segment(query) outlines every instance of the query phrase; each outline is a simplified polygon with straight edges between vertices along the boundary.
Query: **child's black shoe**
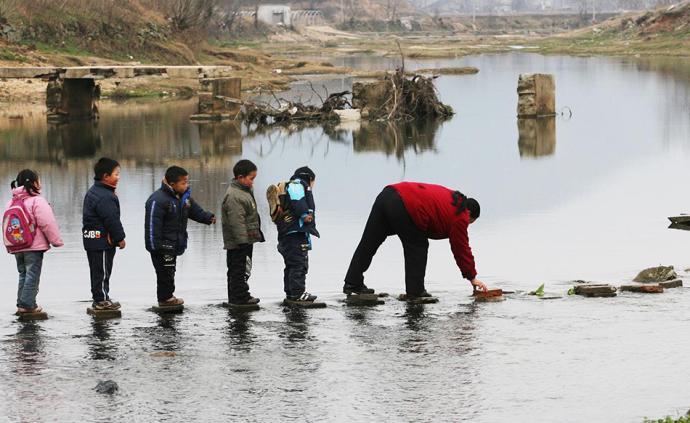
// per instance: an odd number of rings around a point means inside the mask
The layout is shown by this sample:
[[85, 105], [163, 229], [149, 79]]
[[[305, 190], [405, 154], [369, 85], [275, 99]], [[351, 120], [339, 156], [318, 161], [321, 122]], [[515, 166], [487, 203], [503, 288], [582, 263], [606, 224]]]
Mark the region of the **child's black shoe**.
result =
[[347, 295], [367, 294], [371, 294], [375, 293], [375, 290], [369, 288], [365, 285], [364, 284], [357, 286], [346, 284], [345, 284], [343, 288], [343, 293]]
[[285, 297], [290, 301], [297, 302], [314, 302], [317, 298], [318, 297], [307, 292], [304, 292], [302, 295], [298, 296], [289, 296]]
[[248, 299], [241, 301], [230, 301], [231, 306], [232, 305], [254, 305], [259, 303], [261, 299], [255, 298], [250, 296]]

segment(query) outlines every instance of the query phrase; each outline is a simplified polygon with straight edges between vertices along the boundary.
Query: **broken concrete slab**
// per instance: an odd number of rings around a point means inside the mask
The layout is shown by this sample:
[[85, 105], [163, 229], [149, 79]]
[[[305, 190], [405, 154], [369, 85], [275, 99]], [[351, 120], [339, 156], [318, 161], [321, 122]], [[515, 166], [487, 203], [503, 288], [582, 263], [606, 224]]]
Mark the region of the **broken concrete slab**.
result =
[[102, 319], [121, 318], [121, 310], [97, 310], [90, 307], [86, 309], [86, 313], [98, 319]]
[[439, 303], [439, 299], [436, 297], [410, 297], [406, 294], [401, 294], [396, 298], [400, 301], [406, 302], [410, 304], [428, 304]]
[[491, 289], [486, 291], [478, 290], [474, 291], [473, 294], [475, 301], [484, 302], [494, 302], [503, 300], [503, 289]]
[[345, 303], [350, 306], [365, 306], [380, 305], [385, 304], [385, 301], [381, 299], [378, 294], [354, 294], [346, 296]]
[[294, 308], [313, 309], [326, 308], [327, 304], [324, 302], [320, 302], [314, 301], [310, 302], [302, 301], [293, 301], [286, 299], [282, 302], [282, 306]]
[[518, 82], [518, 104], [517, 111], [518, 117], [525, 118], [529, 118], [545, 116], [553, 116], [556, 114], [555, 97], [555, 84], [553, 75], [547, 74], [520, 74]]
[[182, 313], [184, 310], [184, 305], [179, 305], [165, 306], [155, 305], [150, 308], [150, 311], [161, 314], [173, 314]]
[[648, 268], [640, 272], [633, 280], [634, 282], [649, 283], [655, 283], [672, 280], [678, 279], [678, 275], [675, 271], [673, 266], [659, 266], [655, 267]]
[[242, 312], [257, 311], [261, 308], [259, 304], [235, 304], [224, 302], [221, 306], [231, 311]]
[[659, 285], [666, 289], [674, 288], [683, 287], [683, 282], [680, 278], [675, 280], [659, 282]]
[[617, 294], [617, 288], [611, 285], [607, 284], [603, 284], [585, 283], [574, 287], [574, 294], [589, 297], [615, 297]]
[[26, 313], [21, 313], [17, 312], [16, 311], [15, 316], [17, 316], [19, 321], [30, 321], [47, 320], [48, 318], [48, 314], [44, 311], [40, 311], [42, 312]]
[[619, 289], [624, 292], [647, 293], [664, 293], [664, 288], [658, 284], [632, 284], [630, 285], [622, 285]]

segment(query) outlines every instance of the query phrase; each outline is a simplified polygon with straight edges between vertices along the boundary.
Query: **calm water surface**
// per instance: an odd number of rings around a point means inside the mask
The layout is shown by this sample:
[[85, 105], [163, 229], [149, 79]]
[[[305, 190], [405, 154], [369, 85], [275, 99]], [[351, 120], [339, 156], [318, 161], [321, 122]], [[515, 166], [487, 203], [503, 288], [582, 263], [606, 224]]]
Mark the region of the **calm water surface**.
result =
[[[475, 65], [482, 70], [477, 76], [442, 76], [436, 81], [442, 99], [458, 112], [452, 121], [414, 125], [287, 129], [258, 133], [229, 124], [201, 125], [188, 121], [195, 108], [195, 100], [144, 104], [102, 104], [99, 124], [50, 127], [40, 111], [0, 110], [0, 184], [4, 199], [9, 199], [9, 183], [21, 167], [37, 168], [60, 223], [66, 246], [46, 254], [39, 299], [52, 319], [26, 325], [13, 320], [16, 275], [11, 255], [0, 255], [0, 368], [0, 421], [284, 421], [464, 421], [625, 422], [687, 411], [690, 406], [686, 391], [690, 369], [681, 355], [688, 347], [690, 293], [681, 288], [656, 297], [627, 294], [611, 299], [567, 298], [545, 302], [518, 295], [496, 304], [473, 304], [469, 285], [456, 269], [447, 242], [432, 242], [426, 288], [442, 298], [437, 305], [411, 307], [393, 300], [373, 309], [346, 308], [339, 301], [343, 276], [374, 199], [384, 185], [403, 180], [429, 181], [457, 188], [481, 201], [482, 217], [469, 231], [481, 279], [503, 289], [531, 290], [546, 282], [547, 291], [564, 294], [573, 278], [619, 283], [633, 277], [642, 267], [673, 263], [680, 272], [690, 265], [690, 233], [666, 229], [666, 217], [690, 209], [685, 183], [690, 177], [690, 64], [678, 62], [556, 57], [515, 54], [408, 63], [408, 67]], [[143, 243], [144, 201], [158, 187], [166, 166], [177, 164], [189, 169], [196, 201], [217, 213], [236, 159], [251, 158], [260, 168], [255, 187], [268, 241], [256, 247], [251, 292], [262, 299], [262, 311], [236, 316], [216, 306], [225, 299], [225, 264], [221, 228], [190, 223], [190, 247], [178, 265], [177, 292], [189, 304], [183, 315], [164, 318], [146, 311], [155, 299], [154, 273]], [[311, 255], [308, 289], [329, 303], [328, 309], [286, 312], [278, 304], [282, 297], [282, 260], [276, 249], [276, 232], [267, 218], [266, 185], [289, 177], [293, 169], [307, 163], [317, 172], [317, 219], [322, 236]], [[123, 319], [96, 323], [84, 313], [89, 295], [88, 268], [80, 237], [82, 199], [91, 182], [93, 160], [103, 155], [118, 158], [124, 166], [119, 193], [128, 246], [117, 254], [110, 293], [123, 304]], [[538, 127], [515, 118], [517, 76], [524, 71], [556, 74], [558, 110], [572, 110], [573, 115]], [[366, 279], [371, 287], [396, 294], [404, 290], [402, 250], [395, 238], [381, 248]], [[338, 64], [379, 69], [395, 67], [389, 59], [355, 58]], [[333, 92], [348, 89], [351, 79], [318, 79], [313, 86]], [[92, 387], [105, 378], [118, 382], [121, 392], [111, 397], [97, 394]], [[297, 84], [292, 95], [311, 96], [308, 85]], [[8, 118], [19, 111], [26, 116], [19, 121]]]

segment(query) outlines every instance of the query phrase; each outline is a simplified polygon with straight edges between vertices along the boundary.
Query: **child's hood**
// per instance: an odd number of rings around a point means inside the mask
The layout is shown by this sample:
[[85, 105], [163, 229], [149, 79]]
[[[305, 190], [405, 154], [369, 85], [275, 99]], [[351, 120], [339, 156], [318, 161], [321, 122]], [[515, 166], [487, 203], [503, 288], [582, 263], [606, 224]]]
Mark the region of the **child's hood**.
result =
[[23, 187], [14, 188], [12, 191], [12, 195], [13, 199], [22, 199], [30, 197], [25, 188], [22, 186]]

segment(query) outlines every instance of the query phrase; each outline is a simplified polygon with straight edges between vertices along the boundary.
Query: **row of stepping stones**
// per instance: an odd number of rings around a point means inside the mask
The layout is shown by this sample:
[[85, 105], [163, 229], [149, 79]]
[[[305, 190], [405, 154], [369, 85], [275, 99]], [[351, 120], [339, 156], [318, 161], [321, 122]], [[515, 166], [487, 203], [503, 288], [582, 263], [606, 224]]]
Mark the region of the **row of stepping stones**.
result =
[[574, 286], [569, 293], [589, 297], [612, 297], [616, 296], [618, 291], [625, 292], [648, 293], [663, 293], [665, 289], [675, 288], [683, 286], [683, 282], [676, 273], [673, 266], [659, 266], [646, 269], [642, 271], [634, 278], [632, 283], [622, 285], [618, 288], [610, 284], [597, 283], [581, 281], [574, 281], [577, 285]]

